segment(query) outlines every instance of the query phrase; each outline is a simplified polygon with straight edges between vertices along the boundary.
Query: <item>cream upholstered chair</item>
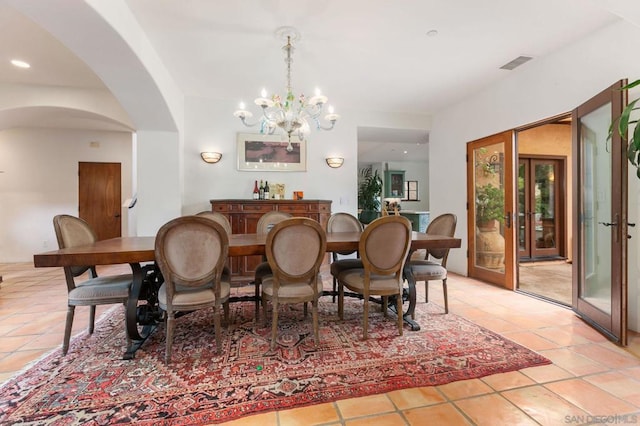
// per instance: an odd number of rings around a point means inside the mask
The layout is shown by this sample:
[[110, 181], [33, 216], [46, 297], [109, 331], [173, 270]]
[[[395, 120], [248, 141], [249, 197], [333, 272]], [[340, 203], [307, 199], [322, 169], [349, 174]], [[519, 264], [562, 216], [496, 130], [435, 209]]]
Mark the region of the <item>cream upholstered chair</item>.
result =
[[[232, 228], [230, 223], [227, 217], [221, 213], [212, 211], [203, 211], [196, 214], [196, 215], [208, 218], [220, 224], [224, 229], [227, 233], [229, 237], [232, 233]], [[228, 265], [227, 261], [225, 261], [225, 265], [223, 271], [222, 277], [222, 281], [231, 283], [231, 271]]]
[[274, 349], [277, 336], [278, 309], [280, 304], [301, 303], [312, 302], [312, 310], [314, 334], [316, 346], [319, 341], [318, 310], [318, 299], [323, 290], [323, 284], [319, 274], [319, 269], [324, 257], [326, 248], [326, 236], [325, 232], [317, 221], [307, 218], [290, 218], [276, 224], [268, 233], [266, 243], [266, 255], [273, 274], [264, 277], [262, 283], [262, 302], [264, 317], [266, 322], [266, 306], [267, 300], [271, 300], [273, 308], [272, 323], [272, 335], [270, 349]]
[[[285, 212], [273, 211], [269, 211], [259, 218], [256, 228], [256, 234], [266, 235], [274, 225], [284, 220], [292, 218], [291, 214]], [[260, 287], [264, 277], [265, 277], [273, 273], [265, 255], [263, 258], [263, 262], [257, 265], [254, 275], [255, 294], [256, 302], [256, 320], [258, 316], [260, 294]]]
[[[64, 355], [68, 352], [70, 338], [76, 306], [90, 306], [89, 330], [90, 335], [94, 330], [96, 305], [113, 304], [119, 303], [126, 304], [128, 299], [133, 279], [132, 274], [127, 274], [97, 277], [95, 266], [79, 266], [63, 267], [65, 275], [68, 293], [68, 307], [62, 349]], [[70, 215], [56, 215], [53, 220], [54, 228], [59, 248], [64, 249], [94, 243], [97, 239], [96, 234], [84, 220]], [[80, 283], [76, 284], [75, 279], [87, 271], [89, 271], [89, 279]]]
[[[357, 250], [353, 251], [348, 251], [332, 252], [332, 262], [330, 266], [330, 272], [333, 278], [333, 301], [335, 302], [337, 287], [337, 278], [340, 273], [347, 269], [362, 268], [362, 262], [359, 257], [353, 258], [348, 258], [340, 259], [340, 256], [345, 256], [355, 254], [357, 255]], [[331, 215], [327, 223], [327, 232], [362, 232], [363, 228], [363, 224], [354, 216], [348, 213], [340, 212]]]
[[193, 216], [185, 216], [170, 221], [161, 227], [156, 237], [155, 246], [156, 261], [164, 278], [164, 282], [160, 288], [158, 296], [160, 308], [166, 311], [166, 343], [165, 362], [170, 363], [176, 312], [186, 312], [213, 307], [215, 334], [217, 350], [221, 350], [221, 332], [220, 309], [224, 303], [226, 314], [230, 292], [230, 283], [221, 280], [223, 267], [228, 254], [228, 235], [220, 224], [205, 217]]
[[227, 233], [227, 235], [232, 235], [232, 228], [230, 223], [228, 219], [224, 214], [217, 212], [206, 210], [207, 211], [202, 211], [196, 214], [198, 216], [203, 216], [215, 221], [221, 225], [222, 225], [224, 229]]
[[[426, 250], [423, 258], [417, 259], [413, 257], [409, 260], [407, 279], [412, 279], [416, 282], [425, 281], [425, 302], [428, 302], [429, 291], [428, 282], [432, 280], [442, 280], [445, 308], [445, 313], [448, 313], [447, 278], [447, 272], [446, 265], [449, 252], [449, 248], [445, 249], [430, 249]], [[454, 214], [448, 213], [437, 216], [431, 221], [427, 228], [426, 233], [432, 235], [441, 235], [453, 237], [455, 233], [457, 218]]]
[[359, 242], [359, 251], [363, 264], [363, 268], [348, 269], [339, 274], [338, 279], [339, 294], [338, 301], [338, 311], [340, 319], [343, 319], [344, 303], [344, 287], [363, 295], [364, 303], [363, 326], [363, 338], [367, 340], [368, 328], [369, 304], [369, 295], [380, 295], [383, 299], [382, 307], [385, 317], [387, 313], [387, 304], [388, 296], [396, 295], [399, 334], [402, 335], [403, 331], [402, 299], [403, 285], [403, 269], [410, 247], [412, 230], [410, 221], [406, 217], [393, 215], [378, 218], [373, 221], [364, 229]]

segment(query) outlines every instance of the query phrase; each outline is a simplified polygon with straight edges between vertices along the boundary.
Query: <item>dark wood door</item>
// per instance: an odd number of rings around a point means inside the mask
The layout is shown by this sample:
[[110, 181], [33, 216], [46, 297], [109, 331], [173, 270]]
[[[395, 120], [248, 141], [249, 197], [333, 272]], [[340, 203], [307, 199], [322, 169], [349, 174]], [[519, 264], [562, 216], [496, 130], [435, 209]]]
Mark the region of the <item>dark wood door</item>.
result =
[[573, 112], [572, 121], [573, 128], [574, 176], [573, 181], [577, 183], [577, 189], [574, 193], [575, 216], [573, 223], [574, 248], [573, 277], [573, 308], [580, 316], [615, 342], [626, 346], [627, 332], [627, 186], [627, 168], [626, 145], [618, 133], [614, 131], [612, 139], [607, 138], [609, 125], [621, 115], [626, 95], [621, 89], [626, 82], [620, 81], [581, 105]]
[[99, 240], [107, 239], [121, 236], [121, 163], [114, 163], [79, 162], [79, 217], [86, 221], [95, 231]]
[[524, 156], [519, 156], [518, 185], [518, 231], [519, 253], [521, 261], [558, 258], [564, 255], [565, 215], [565, 204], [566, 192], [564, 175], [565, 163], [564, 158], [540, 157], [528, 158]]

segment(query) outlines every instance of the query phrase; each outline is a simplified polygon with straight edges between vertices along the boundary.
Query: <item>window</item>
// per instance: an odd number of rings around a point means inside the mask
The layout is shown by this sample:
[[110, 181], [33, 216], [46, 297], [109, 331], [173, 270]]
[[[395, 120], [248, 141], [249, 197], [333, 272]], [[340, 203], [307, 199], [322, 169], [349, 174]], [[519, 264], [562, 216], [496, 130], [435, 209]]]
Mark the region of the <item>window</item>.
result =
[[408, 180], [404, 182], [404, 197], [401, 199], [404, 201], [419, 201], [418, 194], [418, 181]]

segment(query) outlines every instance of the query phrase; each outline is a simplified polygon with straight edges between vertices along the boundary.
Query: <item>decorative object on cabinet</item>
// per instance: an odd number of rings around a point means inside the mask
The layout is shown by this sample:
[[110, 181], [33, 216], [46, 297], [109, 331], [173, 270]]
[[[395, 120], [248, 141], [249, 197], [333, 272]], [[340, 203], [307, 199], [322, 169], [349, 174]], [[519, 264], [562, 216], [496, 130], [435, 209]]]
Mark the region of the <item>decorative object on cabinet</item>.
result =
[[282, 139], [288, 141], [290, 148], [294, 139], [305, 140], [306, 135], [310, 133], [311, 124], [319, 130], [332, 130], [340, 116], [333, 111], [333, 107], [329, 106], [327, 115], [323, 118], [329, 122], [329, 126], [322, 126], [319, 118], [328, 99], [316, 88], [315, 96], [308, 98], [302, 93], [296, 100], [291, 85], [291, 74], [292, 54], [294, 50], [292, 43], [300, 40], [300, 34], [296, 28], [284, 26], [276, 29], [275, 35], [278, 39], [286, 40], [286, 44], [282, 49], [285, 53], [285, 61], [287, 65], [286, 82], [286, 93], [283, 98], [278, 94], [273, 94], [267, 99], [267, 91], [263, 89], [260, 97], [255, 99], [254, 103], [262, 108], [262, 115], [256, 123], [249, 123], [245, 120], [254, 116], [251, 112], [245, 109], [245, 105], [241, 101], [239, 110], [234, 112], [234, 116], [240, 119], [245, 126], [250, 127], [260, 124], [260, 133], [271, 135], [279, 128], [282, 133]]
[[282, 140], [280, 136], [276, 136], [256, 134], [249, 134], [239, 133], [237, 137], [237, 167], [239, 171], [306, 171], [306, 142], [297, 138], [292, 138], [291, 143]]
[[396, 198], [404, 198], [404, 179], [405, 171], [387, 170], [385, 173], [384, 190], [384, 194], [385, 198], [393, 197]]
[[[317, 221], [325, 228], [331, 213], [331, 200], [267, 200], [233, 199], [222, 199], [220, 200], [210, 200], [212, 211], [219, 212], [225, 215], [231, 223], [233, 234], [255, 234], [258, 221], [263, 214], [270, 211], [277, 211], [286, 212], [295, 217], [308, 217]], [[229, 265], [231, 265], [232, 281], [238, 281], [249, 282], [253, 280], [256, 266], [262, 261], [262, 256], [229, 257]]]
[[221, 160], [222, 156], [222, 153], [218, 152], [201, 152], [200, 154], [202, 159], [207, 163], [211, 163], [212, 164], [216, 163]]
[[339, 168], [343, 165], [344, 161], [344, 158], [340, 157], [328, 157], [325, 159], [328, 166], [332, 168]]

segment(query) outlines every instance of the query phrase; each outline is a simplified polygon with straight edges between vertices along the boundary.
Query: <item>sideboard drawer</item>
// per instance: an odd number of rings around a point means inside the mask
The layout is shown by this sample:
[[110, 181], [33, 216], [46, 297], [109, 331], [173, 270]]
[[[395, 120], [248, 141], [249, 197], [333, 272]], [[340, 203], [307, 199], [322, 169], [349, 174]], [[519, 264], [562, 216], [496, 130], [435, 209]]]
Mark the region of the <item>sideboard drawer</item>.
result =
[[290, 213], [305, 213], [310, 210], [309, 209], [309, 205], [305, 204], [279, 204], [277, 207], [279, 212], [280, 211]]
[[274, 210], [274, 208], [272, 204], [250, 203], [245, 204], [241, 205], [243, 211], [248, 212], [268, 212]]

